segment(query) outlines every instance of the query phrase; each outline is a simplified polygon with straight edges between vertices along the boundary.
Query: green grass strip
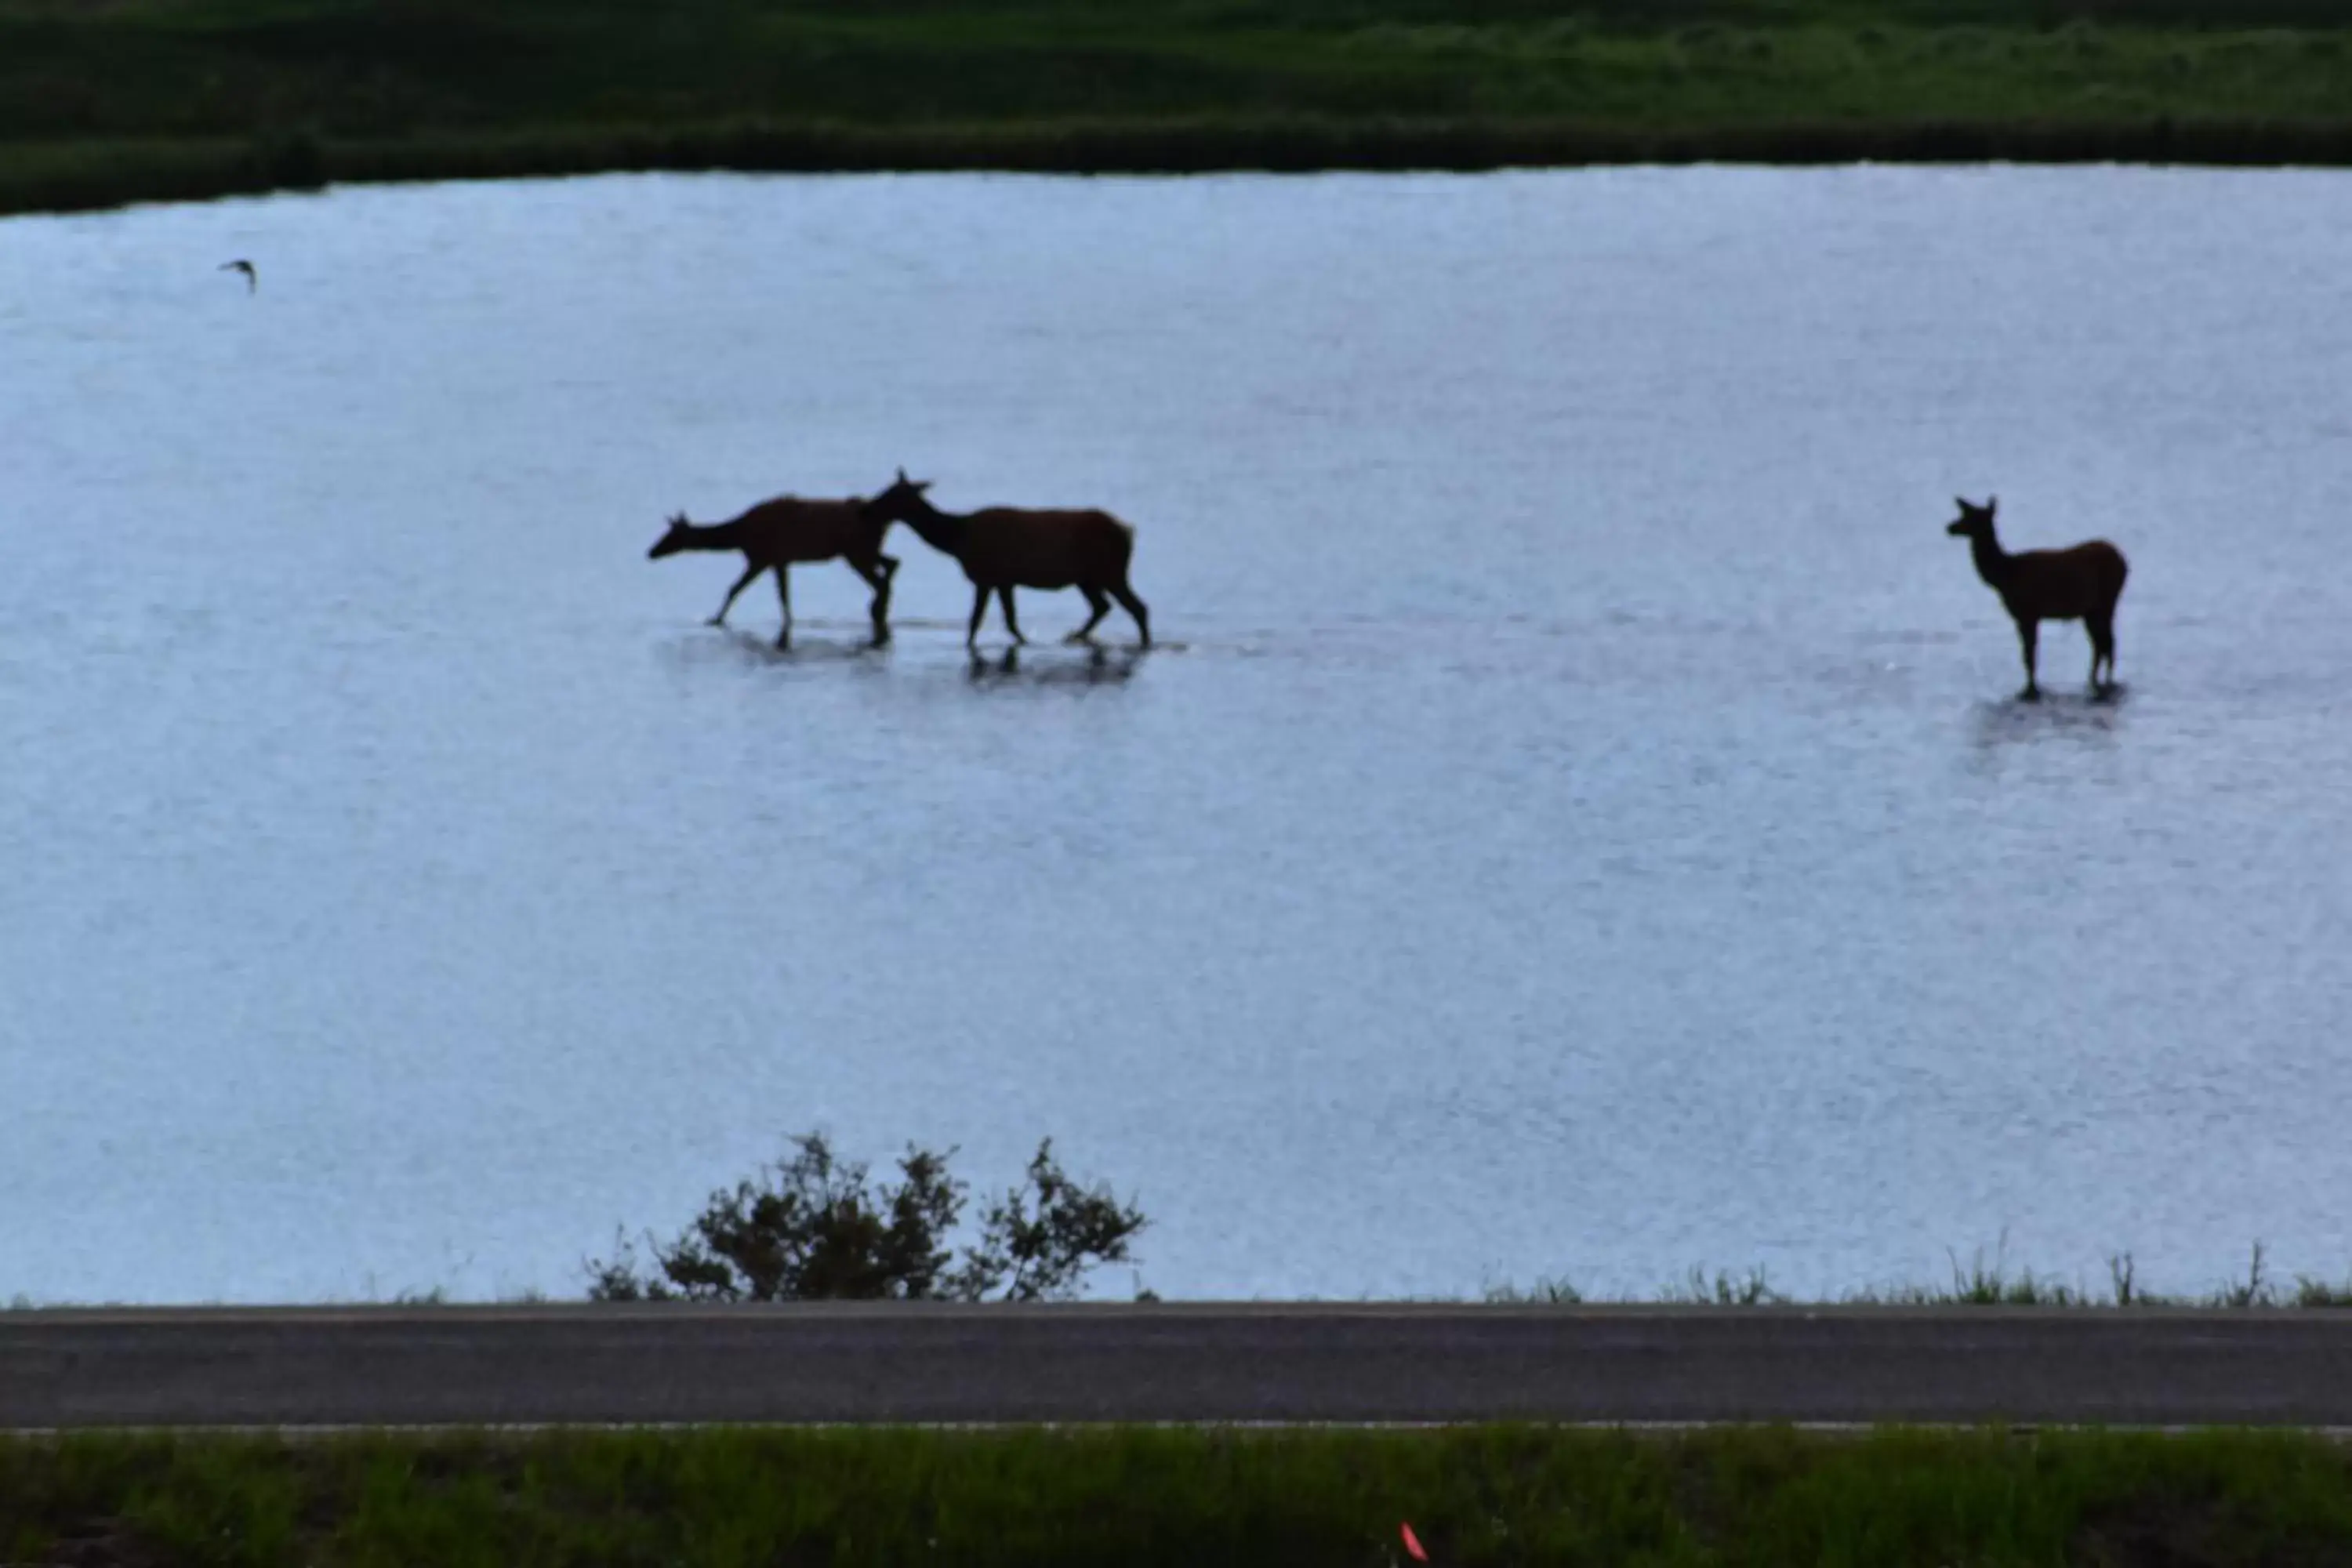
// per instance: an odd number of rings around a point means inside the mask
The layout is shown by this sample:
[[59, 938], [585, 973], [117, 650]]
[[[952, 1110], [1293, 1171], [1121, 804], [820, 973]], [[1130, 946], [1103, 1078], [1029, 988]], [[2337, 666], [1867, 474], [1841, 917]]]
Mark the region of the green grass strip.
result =
[[1757, 1428], [1656, 1435], [1501, 1426], [1402, 1431], [1118, 1428], [997, 1431], [763, 1429], [326, 1437], [97, 1436], [0, 1440], [0, 1562], [91, 1564], [719, 1564], [1198, 1565], [1360, 1568], [1399, 1561], [1397, 1524], [1409, 1520], [1438, 1564], [1736, 1565], [1797, 1568], [2194, 1563], [2209, 1567], [2352, 1562], [2352, 1455], [2316, 1437], [2289, 1435], [1885, 1431], [1848, 1436]]
[[1867, 126], [1827, 122], [1670, 131], [1567, 122], [1279, 119], [1237, 121], [1086, 121], [993, 125], [878, 126], [741, 122], [664, 128], [557, 130], [373, 142], [326, 141], [306, 133], [237, 140], [0, 142], [0, 215], [75, 211], [321, 188], [331, 184], [547, 177], [629, 172], [830, 173], [952, 171], [1091, 175], [1331, 171], [1462, 171], [1612, 164], [1927, 163], [2177, 163], [2227, 167], [2352, 166], [2352, 122], [1916, 122]]
[[998, 169], [1066, 173], [1442, 168], [1636, 162], [2063, 161], [2352, 164], [2352, 9], [2332, 0], [0, 0], [0, 211], [57, 209], [314, 185], [323, 181], [547, 174], [626, 169]]

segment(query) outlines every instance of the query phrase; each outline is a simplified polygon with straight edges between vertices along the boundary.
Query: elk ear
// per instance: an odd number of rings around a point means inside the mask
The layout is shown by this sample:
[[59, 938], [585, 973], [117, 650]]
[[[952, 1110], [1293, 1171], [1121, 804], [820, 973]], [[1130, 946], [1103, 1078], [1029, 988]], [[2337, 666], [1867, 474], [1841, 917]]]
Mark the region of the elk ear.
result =
[[1987, 502], [1984, 510], [1989, 517], [1997, 510], [1998, 502], [1998, 496], [1989, 494]]
[[897, 483], [907, 484], [911, 482], [906, 471], [902, 467], [898, 467], [896, 471]]
[[1972, 510], [1971, 505], [1963, 497], [1956, 496], [1954, 498], [1957, 506], [1964, 512]]

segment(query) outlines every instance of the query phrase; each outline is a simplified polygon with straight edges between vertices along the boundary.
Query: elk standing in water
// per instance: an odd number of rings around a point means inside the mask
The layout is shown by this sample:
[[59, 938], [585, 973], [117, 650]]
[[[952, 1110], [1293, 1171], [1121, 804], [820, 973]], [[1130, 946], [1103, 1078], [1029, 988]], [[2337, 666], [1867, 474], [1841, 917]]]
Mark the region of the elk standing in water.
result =
[[858, 497], [837, 500], [808, 500], [787, 496], [762, 502], [730, 521], [709, 525], [693, 525], [682, 513], [669, 520], [667, 531], [647, 552], [650, 560], [686, 551], [737, 551], [745, 556], [747, 565], [708, 625], [721, 627], [735, 598], [763, 572], [773, 569], [783, 618], [777, 647], [789, 647], [793, 623], [789, 589], [790, 565], [842, 558], [875, 590], [870, 610], [876, 645], [888, 640], [887, 616], [892, 580], [899, 563], [879, 550], [887, 525], [866, 521]]
[[[1958, 499], [1960, 516], [1948, 526], [1948, 534], [1970, 539], [1974, 562], [1981, 579], [1998, 594], [2018, 629], [2028, 679], [2022, 696], [2031, 701], [2041, 695], [2036, 680], [2038, 626], [2041, 620], [2083, 620], [2092, 644], [2091, 684], [2095, 692], [2113, 685], [2115, 673], [2114, 612], [2129, 569], [2123, 554], [2111, 543], [2098, 539], [2063, 549], [2006, 552], [1997, 540], [1994, 521], [1997, 496], [1980, 507]], [[2106, 678], [2104, 684], [2099, 675], [2104, 663]]]
[[901, 468], [893, 485], [865, 505], [865, 517], [884, 529], [895, 521], [908, 524], [928, 544], [958, 560], [976, 591], [966, 646], [973, 647], [992, 594], [1000, 599], [1006, 625], [1016, 645], [1026, 642], [1018, 626], [1013, 591], [1018, 586], [1050, 590], [1076, 586], [1087, 598], [1092, 613], [1087, 623], [1065, 640], [1087, 643], [1115, 598], [1136, 621], [1140, 647], [1151, 646], [1148, 609], [1127, 583], [1134, 534], [1129, 525], [1101, 510], [1055, 510], [992, 508], [962, 515], [941, 512], [925, 498], [930, 481], [912, 481]]

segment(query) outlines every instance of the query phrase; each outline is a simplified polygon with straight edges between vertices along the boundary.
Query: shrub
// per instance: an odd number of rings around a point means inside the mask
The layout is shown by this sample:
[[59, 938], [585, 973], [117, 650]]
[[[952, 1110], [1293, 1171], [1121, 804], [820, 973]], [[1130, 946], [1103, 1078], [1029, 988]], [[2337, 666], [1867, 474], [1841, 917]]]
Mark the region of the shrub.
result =
[[977, 1237], [956, 1261], [948, 1242], [966, 1206], [968, 1187], [948, 1170], [955, 1150], [940, 1152], [908, 1145], [897, 1184], [870, 1184], [866, 1164], [838, 1159], [821, 1132], [795, 1135], [789, 1157], [711, 1196], [700, 1216], [667, 1245], [646, 1236], [653, 1265], [641, 1270], [635, 1248], [624, 1236], [615, 1259], [591, 1261], [589, 1298], [594, 1300], [768, 1301], [803, 1300], [1050, 1300], [1075, 1298], [1087, 1271], [1102, 1263], [1133, 1260], [1128, 1245], [1149, 1223], [1138, 1208], [1119, 1204], [1106, 1185], [1082, 1186], [1064, 1173], [1043, 1140], [1021, 1183], [987, 1203]]

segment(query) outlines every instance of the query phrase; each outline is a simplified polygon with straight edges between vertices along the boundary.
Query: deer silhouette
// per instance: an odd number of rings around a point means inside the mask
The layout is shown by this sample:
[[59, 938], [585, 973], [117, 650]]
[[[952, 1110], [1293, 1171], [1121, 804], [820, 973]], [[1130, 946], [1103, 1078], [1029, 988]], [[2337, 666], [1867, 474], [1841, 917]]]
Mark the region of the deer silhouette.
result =
[[2104, 692], [2115, 679], [2114, 613], [2129, 569], [2123, 554], [2105, 540], [2094, 540], [2063, 549], [2008, 552], [2000, 545], [1995, 530], [1996, 496], [1980, 507], [1956, 497], [1961, 515], [1948, 525], [1948, 534], [1970, 540], [1975, 566], [1981, 579], [1995, 591], [2017, 626], [2027, 679], [2021, 696], [2030, 701], [2040, 697], [2036, 676], [2038, 629], [2042, 620], [2083, 620], [2093, 647], [2090, 679], [2094, 692]]
[[647, 552], [649, 560], [688, 551], [740, 552], [747, 565], [708, 625], [721, 627], [736, 597], [764, 572], [773, 569], [783, 619], [776, 647], [789, 648], [793, 625], [788, 574], [791, 565], [842, 558], [875, 590], [870, 607], [875, 644], [888, 641], [888, 612], [892, 581], [899, 562], [880, 550], [887, 525], [867, 520], [860, 499], [814, 500], [784, 496], [761, 502], [727, 522], [697, 526], [680, 513], [668, 520], [667, 530]]
[[1087, 643], [1115, 598], [1136, 621], [1140, 647], [1151, 646], [1148, 608], [1128, 584], [1128, 572], [1133, 547], [1133, 530], [1104, 510], [987, 509], [961, 515], [940, 511], [925, 496], [931, 481], [912, 481], [901, 468], [893, 485], [864, 505], [865, 518], [885, 529], [894, 522], [907, 523], [929, 545], [959, 561], [976, 593], [965, 646], [974, 647], [992, 594], [1001, 601], [1005, 623], [1016, 646], [1027, 642], [1018, 626], [1013, 595], [1015, 587], [1047, 589], [1078, 588], [1093, 612], [1086, 623], [1064, 640]]

